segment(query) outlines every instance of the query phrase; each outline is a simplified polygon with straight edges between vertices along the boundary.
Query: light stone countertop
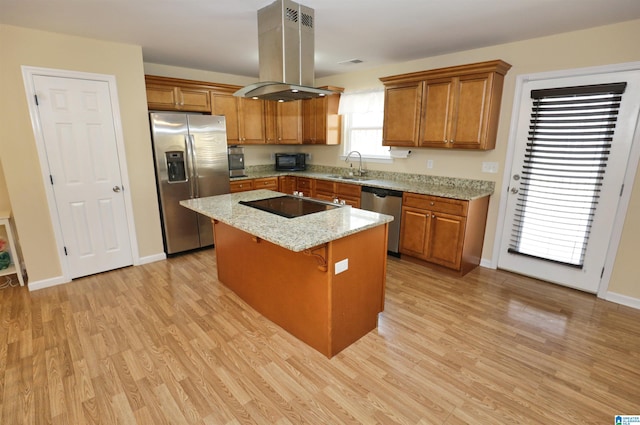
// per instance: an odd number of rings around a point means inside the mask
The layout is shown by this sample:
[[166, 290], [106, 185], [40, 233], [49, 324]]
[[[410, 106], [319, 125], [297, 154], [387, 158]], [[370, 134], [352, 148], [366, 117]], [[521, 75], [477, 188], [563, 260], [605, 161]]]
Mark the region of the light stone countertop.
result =
[[298, 172], [279, 172], [268, 166], [248, 167], [246, 177], [231, 179], [237, 180], [281, 176], [288, 175], [333, 181], [394, 190], [461, 200], [473, 200], [493, 194], [495, 183], [490, 181], [453, 178], [449, 177], [430, 176], [402, 173], [369, 171], [365, 180], [348, 179], [335, 177], [337, 175], [346, 175], [348, 170], [344, 168], [317, 166], [309, 166], [308, 171]]
[[267, 190], [249, 191], [180, 201], [181, 205], [211, 218], [295, 252], [300, 252], [349, 235], [393, 221], [393, 217], [347, 206], [294, 218], [287, 218], [237, 203], [239, 202], [270, 198], [284, 195], [283, 193]]

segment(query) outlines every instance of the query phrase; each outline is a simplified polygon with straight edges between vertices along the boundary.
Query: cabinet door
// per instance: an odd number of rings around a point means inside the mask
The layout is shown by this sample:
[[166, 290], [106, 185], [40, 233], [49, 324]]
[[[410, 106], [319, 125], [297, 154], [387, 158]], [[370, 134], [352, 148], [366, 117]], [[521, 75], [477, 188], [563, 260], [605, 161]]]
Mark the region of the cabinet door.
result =
[[301, 101], [302, 107], [302, 138], [304, 144], [313, 144], [316, 137], [316, 123], [315, 104], [314, 99], [306, 99]]
[[400, 246], [399, 248], [401, 253], [417, 257], [425, 260], [427, 256], [427, 236], [429, 232], [430, 220], [430, 212], [402, 207], [402, 212], [401, 227]]
[[336, 183], [328, 180], [316, 179], [315, 182], [315, 191], [316, 195], [321, 194], [331, 197], [335, 196], [336, 190]]
[[361, 204], [361, 201], [359, 197], [354, 197], [338, 196], [338, 200], [341, 204], [343, 202], [347, 205], [349, 205], [355, 208], [360, 208]]
[[276, 111], [277, 139], [276, 143], [281, 144], [302, 144], [302, 107], [300, 99], [295, 101], [281, 102], [276, 102]]
[[328, 110], [327, 112], [328, 97], [320, 97], [312, 99], [314, 107], [314, 113], [315, 117], [314, 122], [314, 144], [325, 144], [327, 141], [327, 127], [326, 129]]
[[231, 95], [233, 94], [211, 93], [212, 103], [212, 115], [225, 115], [227, 140], [227, 145], [234, 145], [243, 143], [240, 133], [238, 109], [238, 97]]
[[409, 83], [385, 86], [385, 97], [383, 131], [383, 145], [388, 146], [416, 146], [419, 138], [419, 131], [420, 109], [422, 94], [422, 82]]
[[266, 110], [265, 117], [265, 122], [266, 144], [276, 144], [278, 139], [277, 122], [276, 115], [277, 117], [277, 106], [278, 102], [274, 101], [265, 101], [265, 106]]
[[265, 119], [266, 112], [265, 105], [265, 101], [261, 100], [245, 98], [239, 98], [239, 119], [240, 133], [242, 136], [243, 143], [252, 144], [263, 144], [266, 142]]
[[303, 177], [297, 177], [296, 190], [303, 192], [304, 196], [310, 197], [314, 196], [314, 179]]
[[460, 270], [464, 237], [465, 223], [466, 219], [463, 217], [440, 213], [432, 213], [429, 232], [428, 231], [426, 260], [456, 270]]
[[325, 192], [318, 192], [316, 191], [313, 196], [316, 199], [321, 200], [327, 202], [332, 202], [336, 199], [334, 195], [331, 195]]
[[296, 177], [294, 176], [280, 176], [279, 179], [279, 184], [278, 191], [288, 194], [293, 194], [293, 192], [298, 189], [296, 189]]
[[183, 111], [205, 112], [210, 113], [211, 111], [210, 94], [208, 90], [204, 89], [196, 89], [180, 87], [178, 88], [179, 96], [179, 109]]
[[320, 97], [302, 101], [303, 140], [303, 143], [308, 144], [325, 144], [327, 141], [326, 123], [327, 119], [327, 107], [328, 97]]
[[148, 108], [150, 110], [177, 110], [178, 99], [175, 87], [167, 86], [158, 86], [148, 85], [146, 89]]
[[448, 78], [429, 81], [424, 84], [421, 119], [421, 128], [420, 145], [432, 147], [448, 147], [451, 140], [451, 134], [452, 116], [454, 112], [454, 88], [455, 84], [453, 78]]
[[490, 79], [492, 74], [475, 75], [463, 76], [459, 78], [458, 83], [455, 89], [456, 103], [456, 110], [452, 127], [451, 140], [454, 148], [468, 148], [475, 149], [485, 147], [487, 140], [487, 132], [490, 107]]
[[355, 198], [359, 199], [361, 195], [361, 189], [362, 189], [360, 185], [351, 184], [347, 183], [335, 183], [335, 189], [336, 195], [341, 199], [344, 197]]

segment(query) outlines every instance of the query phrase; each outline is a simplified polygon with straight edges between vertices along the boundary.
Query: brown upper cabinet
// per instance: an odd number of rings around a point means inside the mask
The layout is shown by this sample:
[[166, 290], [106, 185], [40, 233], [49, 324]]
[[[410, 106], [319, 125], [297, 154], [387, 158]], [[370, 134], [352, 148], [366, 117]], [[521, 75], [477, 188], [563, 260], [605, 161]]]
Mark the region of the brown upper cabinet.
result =
[[266, 119], [266, 143], [271, 144], [302, 144], [302, 100], [295, 100], [286, 102], [266, 101], [267, 106]]
[[511, 67], [508, 63], [499, 60], [478, 63], [386, 77], [380, 79], [385, 86], [385, 99], [383, 133], [383, 146], [401, 146], [488, 150], [495, 147], [504, 76]]
[[266, 144], [265, 118], [266, 110], [265, 101], [245, 98], [239, 98], [230, 93], [211, 92], [211, 113], [214, 115], [224, 115], [226, 119], [228, 145], [243, 144]]
[[226, 119], [228, 145], [245, 144], [325, 144], [334, 145], [340, 143], [341, 125], [341, 118], [338, 114], [339, 99], [343, 88], [328, 86], [322, 87], [336, 92], [335, 94], [315, 99], [280, 102], [237, 97], [233, 95], [241, 86], [213, 83], [157, 76], [145, 75], [148, 109], [153, 110], [196, 112], [210, 113], [214, 115], [224, 115]]
[[208, 83], [186, 80], [162, 77], [150, 76], [145, 76], [148, 108], [151, 110], [199, 112], [211, 113], [211, 104]]
[[318, 144], [335, 145], [340, 144], [341, 124], [341, 118], [338, 114], [338, 110], [340, 98], [340, 94], [344, 89], [339, 87], [325, 86], [321, 89], [331, 90], [337, 93], [327, 96], [302, 100], [302, 130], [303, 134], [302, 139], [304, 144]]

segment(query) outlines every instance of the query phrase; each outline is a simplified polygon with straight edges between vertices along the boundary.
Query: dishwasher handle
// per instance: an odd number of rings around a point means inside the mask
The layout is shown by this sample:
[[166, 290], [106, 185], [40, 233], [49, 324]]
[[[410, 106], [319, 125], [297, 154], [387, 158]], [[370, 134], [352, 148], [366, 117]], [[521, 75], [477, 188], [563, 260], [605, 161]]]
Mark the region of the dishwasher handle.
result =
[[384, 198], [388, 196], [395, 197], [403, 197], [403, 192], [395, 190], [389, 189], [379, 188], [367, 186], [362, 186], [362, 192], [366, 192], [371, 193], [380, 198]]

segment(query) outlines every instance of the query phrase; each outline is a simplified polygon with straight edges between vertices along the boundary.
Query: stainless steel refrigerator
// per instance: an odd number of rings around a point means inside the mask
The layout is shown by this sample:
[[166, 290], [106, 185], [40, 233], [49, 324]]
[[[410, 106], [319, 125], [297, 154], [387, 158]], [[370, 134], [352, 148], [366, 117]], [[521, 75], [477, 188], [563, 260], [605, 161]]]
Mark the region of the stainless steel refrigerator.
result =
[[210, 219], [179, 205], [179, 201], [187, 199], [229, 193], [229, 175], [225, 116], [216, 116], [166, 112], [168, 113], [150, 113], [150, 120], [154, 152], [156, 176], [163, 230], [163, 236], [166, 254], [171, 254], [212, 245], [213, 241], [213, 229]]

